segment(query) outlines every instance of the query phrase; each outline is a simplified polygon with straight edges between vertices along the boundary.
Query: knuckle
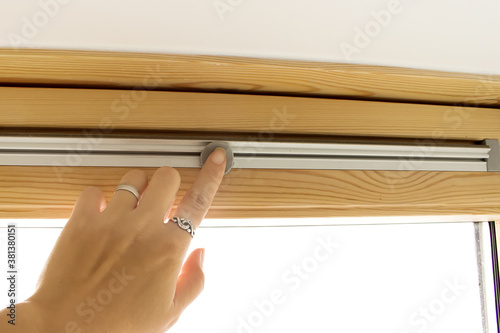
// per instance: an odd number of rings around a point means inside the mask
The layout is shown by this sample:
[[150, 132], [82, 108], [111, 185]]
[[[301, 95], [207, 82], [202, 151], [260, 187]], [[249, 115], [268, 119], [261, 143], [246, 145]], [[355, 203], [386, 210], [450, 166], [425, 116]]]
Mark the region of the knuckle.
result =
[[188, 197], [189, 201], [194, 209], [204, 211], [202, 210], [208, 209], [211, 201], [206, 192], [207, 191], [193, 190], [189, 191], [189, 195]]
[[219, 183], [215, 182], [208, 182], [203, 185], [202, 192], [207, 194], [207, 196], [215, 196], [215, 195], [219, 188]]

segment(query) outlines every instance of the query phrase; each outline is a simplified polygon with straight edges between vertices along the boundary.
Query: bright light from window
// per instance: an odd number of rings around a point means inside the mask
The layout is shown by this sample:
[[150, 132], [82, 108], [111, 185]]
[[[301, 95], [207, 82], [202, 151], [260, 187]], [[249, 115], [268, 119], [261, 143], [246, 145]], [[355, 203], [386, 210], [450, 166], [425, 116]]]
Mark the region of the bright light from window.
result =
[[[481, 305], [476, 248], [473, 223], [428, 223], [412, 224], [334, 226], [252, 227], [228, 228], [200, 228], [191, 245], [191, 249], [206, 247], [205, 266], [206, 283], [204, 292], [188, 309], [170, 332], [236, 332], [240, 333], [267, 332], [382, 332], [386, 333], [441, 332], [467, 333], [482, 332]], [[18, 228], [19, 301], [29, 297], [33, 291], [39, 274], [60, 232], [61, 228]], [[2, 279], [1, 287], [2, 304], [6, 304], [7, 282]], [[0, 232], [2, 243], [0, 255], [5, 257], [5, 227]], [[1, 272], [7, 272], [6, 259], [0, 261]], [[227, 220], [219, 220], [219, 225], [230, 224]]]

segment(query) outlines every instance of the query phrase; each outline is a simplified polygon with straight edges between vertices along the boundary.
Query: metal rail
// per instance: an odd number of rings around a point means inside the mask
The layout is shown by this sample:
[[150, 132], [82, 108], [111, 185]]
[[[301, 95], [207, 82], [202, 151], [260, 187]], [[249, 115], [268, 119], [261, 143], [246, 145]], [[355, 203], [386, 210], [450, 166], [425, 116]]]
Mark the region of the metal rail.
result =
[[[230, 147], [234, 156], [233, 168], [304, 169], [397, 170], [462, 171], [499, 171], [494, 170], [498, 164], [498, 140], [486, 140], [479, 146], [433, 146], [374, 144], [273, 142], [225, 141]], [[0, 165], [65, 166], [106, 166], [129, 167], [158, 167], [163, 166], [201, 168], [200, 153], [212, 141], [128, 138], [60, 137], [0, 136]]]

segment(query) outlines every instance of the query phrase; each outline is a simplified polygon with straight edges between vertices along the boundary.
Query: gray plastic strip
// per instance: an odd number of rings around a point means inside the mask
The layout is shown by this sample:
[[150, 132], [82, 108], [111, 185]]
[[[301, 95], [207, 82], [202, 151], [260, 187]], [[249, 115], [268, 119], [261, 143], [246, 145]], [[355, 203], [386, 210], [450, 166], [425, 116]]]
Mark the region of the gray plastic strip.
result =
[[487, 165], [487, 170], [490, 172], [500, 172], [500, 155], [499, 140], [497, 139], [485, 139], [485, 144], [489, 146], [490, 150]]
[[489, 145], [448, 145], [430, 146], [381, 144], [320, 143], [282, 142], [229, 141], [183, 140], [134, 138], [41, 137], [27, 136], [0, 136], [0, 165], [31, 165], [64, 167], [91, 166], [146, 167], [160, 167], [166, 165], [174, 167], [198, 168], [202, 166], [209, 154], [218, 146], [223, 146], [227, 153], [226, 174], [233, 168], [286, 169], [388, 170], [455, 171], [488, 171], [489, 160], [494, 158], [489, 170], [498, 170], [498, 140], [488, 140]]

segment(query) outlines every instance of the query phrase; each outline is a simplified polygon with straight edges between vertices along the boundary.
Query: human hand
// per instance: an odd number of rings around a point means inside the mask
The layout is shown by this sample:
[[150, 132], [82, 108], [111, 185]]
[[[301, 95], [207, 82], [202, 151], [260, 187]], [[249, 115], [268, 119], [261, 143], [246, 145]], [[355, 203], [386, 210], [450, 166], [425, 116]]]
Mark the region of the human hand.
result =
[[[84, 332], [146, 332], [150, 333], [165, 332], [175, 323], [183, 311], [201, 292], [204, 286], [204, 275], [202, 268], [204, 249], [193, 250], [182, 266], [192, 236], [174, 223], [162, 223], [167, 220], [181, 182], [179, 174], [175, 169], [167, 167], [157, 169], [149, 183], [146, 175], [141, 170], [133, 170], [124, 175], [120, 183], [134, 186], [141, 195], [140, 202], [128, 191], [116, 191], [107, 206], [102, 190], [95, 187], [86, 188], [78, 199], [72, 213], [53, 250], [38, 281], [36, 293], [21, 305], [26, 307], [25, 313], [32, 315], [30, 331], [37, 332], [77, 333]], [[224, 149], [216, 149], [204, 165], [198, 177], [181, 201], [173, 215], [191, 220], [196, 230], [204, 218], [223, 178], [226, 162]], [[219, 158], [220, 164], [214, 163], [214, 158]]]

